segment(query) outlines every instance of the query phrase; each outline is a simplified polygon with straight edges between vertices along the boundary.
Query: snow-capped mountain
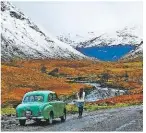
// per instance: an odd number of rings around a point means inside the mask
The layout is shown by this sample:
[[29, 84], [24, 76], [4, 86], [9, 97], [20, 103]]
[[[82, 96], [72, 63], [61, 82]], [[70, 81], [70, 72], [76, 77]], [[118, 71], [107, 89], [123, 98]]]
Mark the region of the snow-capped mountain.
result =
[[86, 58], [86, 56], [85, 56], [67, 44], [58, 40], [45, 31], [42, 30], [27, 17], [18, 9], [10, 3], [8, 2], [3, 2], [5, 1], [1, 2], [1, 59], [4, 60], [9, 60], [15, 58], [30, 58], [34, 59], [39, 58], [71, 58], [71, 59], [75, 58], [79, 59]]
[[71, 33], [59, 35], [58, 34], [57, 39], [59, 39], [61, 41], [71, 45], [72, 47], [76, 48], [78, 44], [87, 40], [88, 40], [92, 39], [95, 35], [95, 33], [93, 32], [89, 32], [87, 33], [81, 33], [79, 34]]
[[143, 58], [143, 41], [140, 41], [142, 42], [138, 45], [140, 46], [137, 46], [135, 50], [130, 51], [129, 53], [122, 57], [122, 59], [126, 60], [130, 60], [138, 58], [141, 59]]
[[67, 43], [76, 48], [87, 47], [99, 46], [103, 46], [107, 45], [107, 46], [123, 44], [122, 45], [128, 44], [132, 45], [136, 45], [140, 43], [142, 40], [142, 30], [141, 26], [135, 26], [133, 27], [125, 27], [124, 29], [108, 32], [98, 33], [98, 31], [85, 33], [81, 35], [70, 34], [66, 35], [63, 35], [56, 37], [60, 40]]
[[134, 50], [138, 51], [140, 42], [142, 42], [142, 27], [140, 26], [135, 26], [131, 27], [126, 27], [120, 30], [118, 30], [107, 32], [101, 32], [99, 33], [98, 31], [79, 34], [70, 34], [58, 36], [57, 38], [62, 41], [72, 46], [85, 55], [88, 56], [97, 58], [101, 60], [108, 61], [116, 61], [130, 52], [131, 54], [131, 50], [136, 51]]

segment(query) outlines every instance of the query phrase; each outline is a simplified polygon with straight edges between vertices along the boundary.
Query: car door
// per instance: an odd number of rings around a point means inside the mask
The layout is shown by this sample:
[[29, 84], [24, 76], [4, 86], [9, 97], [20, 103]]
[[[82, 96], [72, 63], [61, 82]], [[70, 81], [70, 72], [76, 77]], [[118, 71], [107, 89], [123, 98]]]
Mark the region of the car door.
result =
[[48, 100], [49, 104], [53, 106], [53, 111], [55, 119], [58, 115], [56, 109], [57, 111], [57, 106], [54, 99], [53, 98], [53, 93], [50, 93], [48, 96]]
[[64, 105], [62, 101], [60, 101], [56, 93], [54, 93], [53, 96], [53, 98], [56, 102], [57, 113], [58, 117], [62, 116], [64, 111]]

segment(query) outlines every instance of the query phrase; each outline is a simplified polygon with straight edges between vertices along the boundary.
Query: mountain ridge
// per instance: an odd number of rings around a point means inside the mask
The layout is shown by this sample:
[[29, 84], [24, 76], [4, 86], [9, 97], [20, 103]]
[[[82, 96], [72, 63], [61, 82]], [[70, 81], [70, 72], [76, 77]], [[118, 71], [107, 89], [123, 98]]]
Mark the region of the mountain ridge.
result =
[[117, 45], [121, 44], [124, 45], [128, 44], [135, 45], [139, 44], [142, 40], [141, 30], [141, 26], [135, 26], [131, 27], [126, 27], [122, 29], [108, 32], [98, 33], [98, 31], [93, 32], [89, 32], [83, 35], [73, 34], [74, 35], [70, 34], [57, 36], [58, 39], [62, 41], [67, 43], [76, 48], [77, 47], [84, 47], [101, 46], [106, 45], [110, 46], [113, 45]]
[[[141, 49], [138, 48], [142, 40], [142, 30], [141, 26], [136, 26], [132, 27], [126, 27], [122, 29], [108, 32], [103, 33], [99, 34], [98, 32], [89, 32], [85, 35], [86, 34], [82, 35], [76, 34], [77, 35], [68, 34], [68, 38], [66, 35], [65, 38], [62, 34], [59, 38], [59, 36], [56, 37], [60, 40], [72, 46], [82, 53], [88, 56], [95, 57], [99, 59], [101, 58], [97, 56], [97, 55], [105, 53], [98, 52], [98, 50], [99, 49], [101, 49], [105, 47], [106, 48], [102, 50], [106, 51], [107, 50], [106, 47], [108, 47], [111, 49], [116, 50], [115, 48], [118, 46], [122, 46], [124, 47], [121, 47], [121, 51], [123, 51], [125, 49], [125, 51], [123, 55], [113, 55], [113, 53], [114, 51], [110, 51], [113, 52], [111, 53], [108, 54], [110, 55], [112, 54], [114, 58], [118, 56], [121, 57], [120, 58], [116, 60], [119, 60], [122, 57], [123, 57], [130, 53], [135, 51], [136, 53], [137, 49], [139, 49], [139, 51], [142, 51], [142, 47]], [[134, 48], [128, 51], [129, 47], [130, 46]], [[105, 60], [107, 60], [106, 57], [101, 57]], [[97, 54], [96, 53], [95, 51], [96, 49], [97, 53]], [[112, 58], [109, 61], [114, 59]], [[126, 50], [125, 48], [127, 47], [127, 49]], [[106, 56], [108, 56], [107, 53]], [[125, 52], [127, 51], [128, 53]], [[135, 55], [134, 53], [133, 56]], [[139, 55], [141, 56], [140, 53]], [[118, 50], [120, 49], [116, 49]], [[128, 57], [130, 57], [129, 55]], [[135, 58], [134, 56], [133, 58]], [[93, 53], [95, 54], [92, 54]]]

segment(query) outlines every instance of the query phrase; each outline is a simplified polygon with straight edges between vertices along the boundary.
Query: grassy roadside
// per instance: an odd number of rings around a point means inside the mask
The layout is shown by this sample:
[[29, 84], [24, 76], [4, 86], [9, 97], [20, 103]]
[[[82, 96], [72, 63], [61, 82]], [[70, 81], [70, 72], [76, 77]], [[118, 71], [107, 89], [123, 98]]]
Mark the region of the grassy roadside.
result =
[[16, 114], [16, 112], [15, 108], [9, 107], [4, 107], [6, 108], [1, 108], [1, 115], [7, 115], [14, 114], [12, 115]]
[[[100, 104], [102, 105], [94, 104], [85, 104], [84, 109], [84, 110], [89, 112], [98, 110], [107, 109], [116, 108], [125, 107], [137, 105], [141, 105], [139, 104], [131, 104], [123, 103], [119, 103], [114, 105]], [[12, 114], [12, 115], [16, 114], [16, 112], [15, 108], [9, 107], [4, 107], [6, 108], [1, 108], [1, 115], [8, 115]], [[72, 114], [74, 114], [78, 112], [78, 109], [76, 105], [74, 105], [68, 104], [67, 106], [66, 104], [67, 113]]]
[[[89, 112], [98, 110], [107, 109], [116, 108], [125, 107], [139, 105], [141, 104], [131, 104], [123, 103], [119, 103], [114, 105], [101, 104], [103, 105], [93, 104], [85, 104], [84, 109], [84, 110]], [[65, 107], [67, 108], [67, 113], [69, 113], [73, 114], [78, 112], [78, 109], [76, 105], [73, 105], [69, 104]]]

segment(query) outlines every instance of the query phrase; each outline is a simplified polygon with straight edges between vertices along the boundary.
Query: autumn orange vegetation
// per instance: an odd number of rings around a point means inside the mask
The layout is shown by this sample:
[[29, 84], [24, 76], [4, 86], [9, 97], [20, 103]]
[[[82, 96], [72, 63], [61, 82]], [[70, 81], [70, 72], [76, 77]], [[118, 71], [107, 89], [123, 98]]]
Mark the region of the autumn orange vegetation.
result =
[[[51, 90], [56, 92], [60, 95], [70, 95], [74, 92], [78, 91], [81, 88], [91, 88], [91, 86], [88, 86], [84, 84], [74, 83], [69, 83], [67, 78], [70, 77], [85, 77], [90, 80], [99, 81], [101, 77], [99, 76], [104, 73], [108, 73], [109, 77], [108, 81], [104, 82], [108, 85], [111, 85], [115, 87], [121, 87], [128, 90], [130, 95], [126, 96], [126, 95], [121, 98], [122, 99], [129, 99], [126, 101], [131, 101], [135, 98], [136, 99], [137, 97], [138, 101], [142, 102], [142, 98], [140, 98], [139, 99], [140, 95], [142, 97], [143, 89], [142, 79], [143, 75], [143, 69], [142, 65], [143, 65], [142, 61], [124, 62], [103, 62], [87, 60], [55, 60], [51, 59], [53, 60], [17, 60], [9, 62], [3, 62], [1, 67], [2, 73], [2, 83], [1, 88], [2, 86], [2, 104], [8, 103], [12, 100], [20, 101], [25, 93], [32, 90]], [[55, 68], [59, 69], [58, 70], [58, 75], [56, 76], [48, 75], [48, 72], [52, 71]], [[41, 73], [41, 69], [42, 65], [46, 67], [46, 73]], [[128, 74], [128, 78], [126, 81], [124, 76], [125, 75], [126, 72]], [[119, 97], [115, 97], [115, 99], [117, 98]]]
[[142, 103], [143, 99], [143, 95], [141, 94], [132, 94], [130, 95], [122, 95], [111, 98], [100, 100], [96, 101], [98, 102], [90, 103], [91, 104], [100, 104], [105, 103], [109, 105], [119, 104], [119, 103], [134, 104], [138, 104]]

